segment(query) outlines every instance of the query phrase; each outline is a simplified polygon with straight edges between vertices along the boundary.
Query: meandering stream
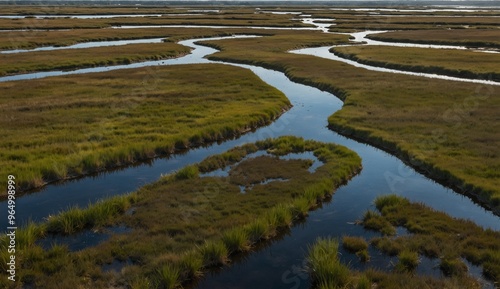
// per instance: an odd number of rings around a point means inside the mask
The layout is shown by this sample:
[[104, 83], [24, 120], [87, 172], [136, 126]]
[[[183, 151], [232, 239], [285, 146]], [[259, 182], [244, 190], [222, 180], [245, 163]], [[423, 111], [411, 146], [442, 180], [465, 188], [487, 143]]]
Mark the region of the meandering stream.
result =
[[[469, 219], [481, 226], [500, 231], [500, 218], [482, 208], [469, 199], [429, 179], [407, 166], [398, 159], [378, 149], [341, 136], [327, 128], [327, 117], [342, 107], [342, 102], [332, 94], [304, 85], [292, 82], [282, 73], [254, 66], [224, 63], [249, 69], [266, 82], [282, 91], [292, 101], [293, 107], [273, 123], [235, 139], [187, 151], [183, 154], [158, 159], [119, 170], [47, 186], [38, 192], [20, 197], [17, 201], [17, 222], [30, 220], [40, 221], [49, 216], [74, 205], [83, 206], [109, 196], [127, 193], [159, 178], [161, 174], [170, 173], [188, 164], [201, 161], [205, 157], [225, 151], [237, 145], [262, 139], [284, 135], [293, 135], [325, 142], [339, 143], [357, 152], [363, 160], [363, 171], [346, 185], [338, 189], [331, 202], [311, 213], [306, 222], [292, 228], [289, 233], [265, 248], [233, 264], [220, 273], [205, 277], [197, 286], [201, 288], [231, 287], [236, 288], [308, 288], [310, 284], [306, 276], [296, 269], [302, 266], [307, 246], [319, 236], [363, 235], [368, 236], [375, 235], [353, 224], [368, 209], [373, 208], [372, 202], [375, 197], [382, 194], [396, 193], [457, 217]], [[194, 44], [202, 38], [179, 42], [193, 48], [192, 53], [181, 58], [124, 65], [83, 69], [72, 71], [48, 72], [2, 77], [0, 81], [18, 80], [62, 75], [108, 71], [114, 69], [138, 68], [143, 67], [153, 74], [157, 65], [213, 63], [204, 58], [218, 50]], [[372, 251], [372, 260], [368, 265], [384, 269], [390, 263], [391, 259]], [[366, 267], [349, 254], [343, 254], [344, 261], [353, 263], [358, 269]], [[423, 273], [430, 266], [431, 260], [423, 263], [418, 270]], [[4, 214], [2, 209], [2, 220], [7, 220]], [[0, 207], [5, 207], [7, 203], [1, 202]], [[220, 37], [209, 40], [228, 38]], [[428, 274], [439, 274], [433, 271]]]

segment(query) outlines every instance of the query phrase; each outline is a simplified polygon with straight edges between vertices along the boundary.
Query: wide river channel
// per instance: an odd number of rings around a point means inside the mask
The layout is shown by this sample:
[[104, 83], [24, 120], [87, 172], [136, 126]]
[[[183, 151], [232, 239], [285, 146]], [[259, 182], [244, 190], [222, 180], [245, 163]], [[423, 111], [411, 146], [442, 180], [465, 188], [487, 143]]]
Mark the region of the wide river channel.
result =
[[[318, 236], [331, 236], [354, 235], [370, 237], [377, 235], [353, 224], [367, 209], [374, 209], [373, 202], [375, 197], [384, 194], [395, 193], [447, 213], [455, 217], [469, 219], [482, 227], [500, 230], [500, 218], [479, 206], [469, 199], [437, 183], [415, 171], [396, 158], [374, 147], [343, 137], [327, 128], [327, 117], [342, 108], [342, 102], [332, 94], [304, 85], [292, 82], [282, 73], [254, 66], [225, 63], [250, 69], [264, 81], [282, 91], [293, 104], [292, 108], [271, 124], [248, 133], [238, 138], [190, 150], [184, 153], [154, 160], [125, 168], [56, 184], [51, 184], [36, 192], [17, 198], [17, 222], [40, 221], [71, 206], [85, 206], [100, 199], [133, 191], [143, 185], [157, 180], [161, 175], [170, 173], [187, 165], [200, 161], [208, 156], [223, 152], [235, 146], [271, 137], [291, 135], [344, 145], [359, 154], [362, 159], [363, 171], [337, 190], [331, 201], [324, 203], [322, 207], [312, 212], [305, 222], [294, 226], [289, 232], [220, 271], [211, 273], [194, 286], [198, 288], [310, 288], [310, 283], [304, 271], [304, 257], [308, 247]], [[145, 67], [153, 76], [157, 65], [216, 63], [203, 58], [218, 50], [194, 44], [198, 39], [179, 42], [193, 48], [192, 53], [181, 58], [158, 61], [151, 61], [119, 66], [94, 68], [65, 72], [45, 72], [0, 78], [4, 81], [47, 77], [57, 75], [84, 73], [98, 73], [110, 70]], [[343, 260], [355, 268], [362, 269], [366, 266], [387, 269], [394, 260], [371, 250], [372, 259], [367, 265], [358, 262], [354, 255], [341, 251]], [[417, 271], [422, 274], [439, 276], [439, 269], [434, 268], [438, 261], [422, 257], [422, 261]], [[480, 277], [480, 269], [470, 265], [472, 274]], [[5, 210], [2, 210], [2, 219], [6, 220]], [[1, 202], [0, 207], [5, 208], [7, 203]], [[401, 229], [399, 234], [406, 234], [405, 230]], [[485, 288], [491, 287], [491, 284], [485, 284]]]

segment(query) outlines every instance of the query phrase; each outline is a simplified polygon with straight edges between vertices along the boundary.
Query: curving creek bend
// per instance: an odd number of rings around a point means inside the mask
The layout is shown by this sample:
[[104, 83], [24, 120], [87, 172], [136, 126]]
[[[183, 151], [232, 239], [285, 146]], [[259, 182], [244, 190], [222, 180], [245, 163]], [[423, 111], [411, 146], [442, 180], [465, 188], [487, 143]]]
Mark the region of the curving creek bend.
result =
[[[282, 91], [293, 104], [292, 108], [271, 124], [248, 133], [238, 138], [194, 149], [165, 158], [160, 158], [130, 167], [46, 186], [37, 192], [17, 198], [16, 220], [20, 223], [30, 220], [39, 221], [71, 206], [85, 206], [100, 199], [133, 191], [142, 185], [156, 180], [163, 174], [168, 174], [186, 165], [201, 161], [205, 157], [223, 152], [235, 146], [262, 139], [284, 135], [293, 135], [316, 140], [341, 144], [355, 151], [362, 159], [362, 172], [336, 191], [331, 200], [312, 212], [304, 223], [294, 225], [287, 233], [233, 262], [230, 266], [208, 274], [192, 288], [310, 288], [310, 283], [304, 268], [304, 260], [308, 245], [320, 236], [330, 236], [355, 235], [369, 238], [378, 235], [353, 224], [368, 209], [373, 209], [373, 199], [380, 194], [396, 193], [412, 200], [424, 203], [437, 210], [445, 212], [455, 217], [469, 219], [482, 227], [500, 230], [500, 218], [476, 204], [471, 200], [427, 178], [406, 165], [398, 159], [376, 148], [341, 136], [327, 128], [327, 118], [342, 107], [342, 102], [332, 94], [304, 85], [292, 82], [282, 73], [257, 67], [222, 62], [231, 65], [236, 65], [251, 70], [264, 81]], [[64, 72], [48, 72], [2, 77], [0, 81], [5, 81], [38, 78], [59, 75], [98, 72], [119, 69], [144, 67], [154, 73], [154, 66], [161, 65], [216, 63], [203, 58], [218, 50], [194, 44], [202, 38], [179, 42], [193, 48], [192, 53], [181, 58], [108, 67], [91, 68]], [[370, 267], [389, 270], [396, 259], [382, 255], [371, 248], [371, 261], [366, 264], [360, 263], [355, 255], [340, 250], [342, 260], [355, 269]], [[69, 248], [76, 250], [99, 243], [105, 236], [88, 232], [74, 237], [79, 246]], [[417, 273], [427, 275], [440, 276], [439, 261], [422, 257]], [[470, 264], [470, 273], [481, 279], [481, 269]], [[485, 281], [484, 288], [493, 288], [493, 284]], [[114, 270], [119, 270], [124, 264], [114, 264]], [[406, 234], [405, 229], [399, 229], [397, 234]], [[7, 220], [5, 213], [2, 209], [2, 220]], [[0, 207], [6, 207], [6, 202], [1, 202]]]

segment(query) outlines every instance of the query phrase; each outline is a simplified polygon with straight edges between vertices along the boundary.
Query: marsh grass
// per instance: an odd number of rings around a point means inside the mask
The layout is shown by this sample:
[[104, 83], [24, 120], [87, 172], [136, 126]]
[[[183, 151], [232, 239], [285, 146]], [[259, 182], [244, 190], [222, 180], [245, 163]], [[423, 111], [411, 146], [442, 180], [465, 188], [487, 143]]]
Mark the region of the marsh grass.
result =
[[368, 252], [368, 248], [369, 244], [368, 243], [363, 237], [347, 236], [343, 236], [342, 239], [342, 244], [343, 248], [350, 252], [355, 254], [359, 257], [362, 262], [367, 262], [370, 260], [370, 256]]
[[368, 248], [368, 244], [365, 239], [361, 237], [349, 236], [343, 236], [342, 239], [342, 246], [347, 250], [352, 253], [355, 253], [360, 251], [365, 250]]
[[270, 229], [268, 224], [265, 220], [261, 219], [257, 219], [249, 224], [250, 225], [245, 226], [245, 232], [248, 236], [249, 239], [252, 244], [254, 244], [264, 239], [268, 238]]
[[195, 166], [186, 166], [175, 173], [175, 179], [178, 180], [184, 180], [191, 179], [197, 177], [198, 177], [199, 173], [198, 168]]
[[396, 265], [395, 266], [395, 270], [399, 272], [413, 272], [417, 267], [419, 263], [420, 262], [418, 253], [413, 251], [404, 249], [398, 255], [398, 261]]
[[[486, 16], [482, 17], [467, 17], [467, 15], [463, 15], [459, 17], [443, 17], [435, 16], [427, 17], [423, 15], [419, 17], [414, 17], [411, 15], [404, 17], [398, 17], [386, 16], [380, 17], [361, 15], [357, 15], [359, 16], [346, 18], [344, 17], [335, 20], [336, 25], [330, 29], [334, 31], [355, 30], [425, 30], [450, 29], [469, 30], [463, 28], [466, 25], [476, 28], [482, 28], [486, 29], [498, 26], [499, 22], [498, 17], [490, 17]], [[473, 31], [478, 29], [469, 29]]]
[[42, 27], [45, 29], [75, 29], [108, 28], [113, 26], [130, 25], [216, 25], [239, 26], [261, 26], [284, 27], [306, 27], [311, 26], [292, 19], [294, 15], [279, 15], [263, 13], [262, 14], [252, 13], [215, 13], [217, 14], [172, 16], [166, 17], [124, 17], [93, 19], [79, 19], [47, 18], [41, 19], [37, 18], [5, 19], [0, 19], [0, 29], [35, 29]]
[[127, 64], [151, 60], [158, 60], [178, 57], [190, 53], [190, 48], [174, 43], [166, 42], [162, 43], [136, 44], [130, 44], [121, 46], [101, 47], [48, 51], [41, 51], [15, 54], [15, 58], [10, 54], [0, 54], [0, 76], [29, 73], [40, 71], [65, 70], [72, 70], [81, 68]]
[[180, 278], [182, 280], [192, 280], [202, 275], [203, 264], [203, 260], [199, 254], [195, 251], [189, 251], [182, 256], [179, 265], [181, 269], [181, 273]]
[[157, 270], [158, 280], [162, 287], [166, 289], [172, 289], [177, 288], [180, 284], [179, 278], [180, 276], [180, 269], [170, 264], [166, 264]]
[[305, 197], [300, 197], [294, 201], [291, 207], [292, 215], [297, 216], [297, 218], [303, 218], [307, 216], [308, 215], [308, 211], [313, 207], [313, 205], [309, 199]]
[[395, 227], [391, 225], [392, 224], [378, 214], [372, 211], [368, 211], [364, 214], [363, 219], [363, 226], [367, 229], [369, 229], [379, 231], [385, 235], [395, 235], [396, 231]]
[[354, 60], [360, 63], [376, 66], [416, 72], [421, 72], [435, 74], [441, 74], [465, 78], [486, 79], [496, 81], [500, 81], [500, 69], [495, 64], [500, 58], [494, 53], [482, 53], [471, 51], [464, 51], [452, 49], [435, 49], [382, 46], [349, 46], [347, 47], [335, 47], [330, 49], [330, 51], [341, 57]]
[[[126, 165], [153, 157], [172, 153], [178, 150], [238, 135], [251, 128], [266, 124], [281, 114], [291, 104], [282, 93], [262, 82], [257, 76], [246, 70], [224, 65], [210, 64], [206, 65], [181, 65], [173, 67], [157, 67], [152, 71], [141, 69], [131, 69], [109, 72], [35, 80], [16, 82], [0, 83], [0, 112], [4, 117], [0, 121], [0, 130], [5, 137], [0, 140], [3, 155], [0, 172], [16, 175], [19, 191], [43, 185], [48, 182]], [[189, 141], [194, 136], [201, 136], [195, 143]], [[182, 142], [182, 148], [177, 147]]]
[[338, 248], [339, 244], [337, 240], [328, 238], [322, 239], [323, 238], [318, 238], [315, 243], [309, 248], [308, 253], [309, 271], [311, 275], [313, 283], [319, 288], [343, 288], [350, 282], [350, 272], [349, 268], [341, 263], [338, 257]]
[[249, 238], [247, 231], [242, 228], [237, 228], [223, 233], [222, 240], [227, 248], [230, 255], [237, 252], [241, 252], [248, 251], [251, 247], [250, 240], [254, 238]]
[[[90, 205], [86, 208], [73, 207], [54, 216], [49, 217], [47, 223], [42, 225], [40, 230], [55, 234], [71, 234], [82, 230], [86, 228], [103, 226], [115, 217], [124, 213], [137, 199], [136, 194], [132, 194], [121, 196], [116, 196]], [[32, 227], [37, 228], [34, 225]]]
[[[464, 258], [476, 265], [482, 266], [484, 275], [493, 281], [498, 282], [500, 275], [500, 257], [499, 232], [481, 228], [471, 221], [453, 218], [446, 214], [437, 211], [418, 203], [411, 203], [406, 199], [392, 195], [379, 197], [376, 202], [377, 206], [382, 213], [379, 217], [393, 225], [402, 226], [408, 229], [413, 234], [406, 236], [391, 238], [385, 237], [372, 239], [371, 243], [385, 253], [391, 255], [398, 255], [399, 261], [395, 268], [400, 271], [410, 271], [417, 266], [419, 253], [431, 258], [441, 257], [440, 267], [445, 275], [462, 278], [467, 269], [465, 265], [459, 258]], [[377, 215], [373, 211], [369, 214]]]
[[266, 214], [265, 218], [269, 220], [270, 220], [271, 227], [272, 226], [278, 228], [286, 227], [290, 227], [292, 224], [294, 217], [292, 213], [291, 207], [292, 206], [288, 205], [279, 204], [273, 208]]
[[462, 29], [458, 30], [438, 29], [433, 30], [398, 31], [387, 32], [375, 35], [370, 35], [369, 38], [382, 41], [405, 42], [431, 44], [456, 45], [462, 45], [472, 47], [493, 47], [500, 48], [500, 32], [496, 29]]
[[[282, 71], [292, 80], [334, 93], [344, 101], [343, 108], [328, 118], [329, 127], [342, 134], [373, 145], [391, 153], [431, 178], [454, 189], [458, 192], [473, 198], [484, 206], [495, 211], [500, 210], [500, 184], [498, 175], [499, 159], [494, 157], [498, 154], [499, 135], [494, 129], [497, 119], [497, 112], [493, 107], [498, 107], [500, 99], [494, 97], [495, 86], [482, 85], [482, 91], [478, 93], [478, 85], [474, 84], [371, 71], [350, 66], [340, 62], [327, 60], [312, 56], [286, 53], [290, 49], [313, 46], [340, 44], [342, 40], [337, 36], [308, 32], [307, 36], [297, 31], [256, 39], [244, 39], [204, 42], [223, 50], [209, 57], [211, 59], [254, 64]], [[398, 185], [393, 178], [393, 185]]]
[[454, 258], [450, 257], [442, 257], [439, 266], [440, 268], [443, 273], [448, 276], [461, 276], [467, 273], [468, 269], [467, 265], [459, 258], [455, 257]]
[[210, 241], [201, 246], [199, 250], [202, 256], [203, 264], [205, 267], [209, 267], [220, 266], [225, 264], [229, 261], [228, 256], [229, 258], [229, 251], [224, 242], [220, 241]]
[[[345, 265], [338, 261], [338, 248], [339, 244], [336, 239], [328, 238], [318, 238], [314, 244], [310, 246], [308, 251], [309, 271], [313, 284], [312, 288], [319, 289], [325, 288], [328, 289], [357, 289], [382, 288], [395, 289], [406, 288], [410, 289], [427, 288], [437, 289], [446, 288], [455, 289], [464, 288], [477, 289], [482, 288], [482, 284], [477, 280], [467, 275], [458, 276], [454, 276], [450, 278], [438, 278], [426, 276], [422, 276], [410, 273], [406, 270], [391, 272], [385, 272], [372, 269], [368, 269], [362, 272], [351, 270]], [[400, 254], [405, 265], [400, 265], [406, 269], [414, 265], [414, 252]]]
[[[274, 182], [254, 187], [250, 193], [241, 194], [238, 185], [234, 184], [226, 177], [197, 177], [192, 172], [197, 172], [207, 165], [207, 160], [187, 168], [185, 176], [195, 176], [191, 178], [177, 178], [178, 172], [165, 177], [134, 192], [135, 197], [129, 205], [134, 208], [134, 214], [124, 214], [124, 209], [106, 212], [115, 212], [97, 224], [113, 225], [120, 224], [130, 228], [129, 232], [114, 235], [108, 240], [96, 246], [77, 252], [69, 252], [66, 248], [64, 254], [52, 254], [41, 249], [29, 248], [33, 254], [23, 251], [25, 258], [22, 270], [33, 272], [33, 283], [55, 285], [60, 278], [81, 285], [83, 275], [91, 274], [95, 278], [91, 282], [93, 288], [107, 288], [110, 279], [118, 278], [131, 286], [142, 275], [158, 286], [167, 286], [162, 284], [173, 284], [172, 268], [179, 269], [179, 282], [183, 283], [196, 278], [209, 267], [226, 265], [232, 255], [250, 250], [254, 246], [288, 229], [292, 222], [306, 216], [308, 210], [318, 203], [318, 192], [313, 202], [305, 198], [305, 192], [314, 188], [326, 195], [331, 195], [336, 186], [346, 181], [361, 168], [361, 160], [356, 154], [340, 146], [304, 140], [296, 137], [283, 137], [235, 148], [219, 156], [207, 158], [208, 162], [218, 168], [233, 164], [233, 169], [244, 163], [243, 158], [249, 153], [259, 150], [275, 151], [277, 147], [282, 154], [321, 150], [324, 163], [313, 173], [309, 173], [306, 167], [301, 167], [288, 182]], [[100, 207], [99, 203], [84, 209], [73, 209], [55, 216], [46, 224], [42, 224], [58, 233], [64, 231], [63, 220], [69, 219], [71, 224], [66, 231], [76, 232], [88, 228], [86, 215], [93, 210], [93, 206]], [[132, 260], [133, 264], [124, 268], [115, 277], [101, 271], [102, 264], [112, 262], [112, 260]], [[289, 164], [286, 160], [273, 163], [268, 172], [278, 171]], [[171, 265], [163, 276], [169, 276], [158, 281], [159, 271], [166, 264]], [[58, 270], [58, 275], [42, 273], [46, 262], [50, 262], [49, 271]], [[220, 163], [214, 160], [225, 160]], [[65, 214], [72, 217], [66, 219]]]

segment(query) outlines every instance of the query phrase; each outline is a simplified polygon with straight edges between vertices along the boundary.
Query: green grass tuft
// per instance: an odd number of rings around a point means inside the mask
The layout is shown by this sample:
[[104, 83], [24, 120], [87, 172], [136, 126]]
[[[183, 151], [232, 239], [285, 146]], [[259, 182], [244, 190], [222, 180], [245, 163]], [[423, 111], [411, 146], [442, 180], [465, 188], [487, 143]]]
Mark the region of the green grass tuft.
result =
[[395, 270], [398, 272], [411, 272], [415, 270], [420, 262], [418, 253], [414, 251], [413, 251], [405, 249], [398, 254], [398, 262], [395, 266]]
[[385, 235], [395, 235], [396, 231], [396, 229], [392, 226], [390, 222], [389, 222], [380, 215], [375, 212], [371, 211], [368, 211], [364, 214], [362, 223], [365, 228], [373, 230], [379, 231]]
[[234, 252], [239, 252], [248, 251], [250, 248], [250, 244], [249, 238], [246, 231], [242, 228], [235, 228], [223, 234], [222, 239], [223, 242], [228, 249], [229, 254], [236, 253]]
[[191, 179], [199, 176], [199, 172], [196, 166], [188, 166], [181, 169], [175, 174], [175, 178], [178, 180], [182, 180]]
[[338, 258], [338, 248], [339, 244], [337, 240], [328, 238], [318, 238], [314, 245], [309, 248], [308, 256], [309, 268], [313, 283], [322, 288], [341, 288], [347, 285], [350, 281], [350, 271], [348, 267], [342, 264]]
[[166, 264], [161, 267], [161, 268], [157, 270], [158, 280], [162, 287], [166, 289], [173, 289], [179, 287], [180, 285], [179, 276], [180, 278], [180, 269], [170, 264]]
[[468, 269], [467, 265], [459, 258], [455, 257], [456, 258], [444, 257], [440, 259], [442, 260], [441, 261], [439, 266], [442, 272], [447, 276], [461, 276], [467, 273]]
[[225, 244], [221, 241], [217, 241], [213, 242], [211, 241], [205, 243], [201, 248], [200, 246], [200, 250], [202, 257], [204, 267], [210, 267], [223, 265], [228, 262], [228, 258], [229, 252]]

